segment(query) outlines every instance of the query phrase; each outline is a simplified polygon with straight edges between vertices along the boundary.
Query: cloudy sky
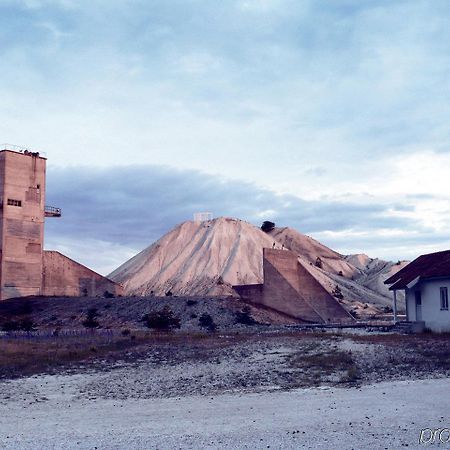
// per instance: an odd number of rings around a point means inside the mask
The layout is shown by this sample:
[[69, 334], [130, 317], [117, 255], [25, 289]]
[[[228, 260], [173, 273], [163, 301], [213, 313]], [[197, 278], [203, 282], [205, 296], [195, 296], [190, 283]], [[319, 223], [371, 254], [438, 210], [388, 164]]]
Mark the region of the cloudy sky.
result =
[[64, 218], [47, 222], [46, 247], [59, 250], [105, 274], [197, 211], [212, 211], [215, 216], [235, 216], [258, 225], [267, 218], [282, 226], [292, 226], [343, 253], [361, 252], [389, 259], [410, 259], [423, 252], [450, 248], [450, 3], [446, 0], [93, 0], [0, 0], [0, 56], [3, 70], [0, 79], [0, 142], [11, 143], [47, 153], [48, 161], [47, 203], [62, 207]]

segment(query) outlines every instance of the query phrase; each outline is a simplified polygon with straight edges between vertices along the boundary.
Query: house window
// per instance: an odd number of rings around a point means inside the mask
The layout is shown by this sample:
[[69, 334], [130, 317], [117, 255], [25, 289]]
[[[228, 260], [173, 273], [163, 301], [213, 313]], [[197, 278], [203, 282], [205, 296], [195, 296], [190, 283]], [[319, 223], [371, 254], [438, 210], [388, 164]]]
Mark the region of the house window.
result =
[[440, 287], [440, 300], [441, 310], [447, 310], [449, 309], [448, 296], [448, 288], [446, 287]]
[[8, 198], [7, 203], [8, 205], [13, 206], [21, 207], [22, 205], [22, 204], [21, 200], [9, 199]]

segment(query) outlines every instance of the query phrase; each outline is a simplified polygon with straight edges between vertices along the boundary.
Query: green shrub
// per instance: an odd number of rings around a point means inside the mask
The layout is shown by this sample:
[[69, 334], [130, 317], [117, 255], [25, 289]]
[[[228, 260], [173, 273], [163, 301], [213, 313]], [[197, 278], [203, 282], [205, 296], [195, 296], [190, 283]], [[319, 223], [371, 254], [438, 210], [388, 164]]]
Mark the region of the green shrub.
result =
[[261, 230], [265, 232], [269, 232], [273, 230], [275, 227], [275, 223], [270, 221], [264, 221], [262, 225], [261, 226]]
[[97, 308], [91, 308], [87, 310], [86, 319], [81, 324], [87, 328], [93, 329], [99, 327], [99, 323], [96, 318], [99, 316], [98, 311], [97, 313]]
[[10, 321], [3, 323], [2, 327], [2, 331], [8, 332], [11, 331], [27, 331], [27, 332], [36, 330], [36, 326], [34, 322], [30, 319], [24, 319], [20, 321]]
[[142, 319], [148, 328], [163, 330], [168, 330], [176, 328], [180, 328], [180, 318], [175, 316], [173, 312], [169, 306], [165, 306], [162, 310], [158, 311], [154, 311], [147, 314]]
[[337, 298], [342, 300], [344, 297], [340, 288], [337, 284], [332, 292], [332, 295]]
[[199, 321], [199, 325], [200, 327], [208, 329], [208, 331], [214, 331], [217, 329], [217, 325], [215, 323], [213, 319], [209, 314], [205, 313], [204, 313], [200, 316]]
[[251, 311], [250, 307], [247, 306], [243, 308], [241, 312], [237, 312], [235, 315], [235, 322], [238, 323], [246, 325], [253, 325], [257, 324], [257, 322], [251, 315]]

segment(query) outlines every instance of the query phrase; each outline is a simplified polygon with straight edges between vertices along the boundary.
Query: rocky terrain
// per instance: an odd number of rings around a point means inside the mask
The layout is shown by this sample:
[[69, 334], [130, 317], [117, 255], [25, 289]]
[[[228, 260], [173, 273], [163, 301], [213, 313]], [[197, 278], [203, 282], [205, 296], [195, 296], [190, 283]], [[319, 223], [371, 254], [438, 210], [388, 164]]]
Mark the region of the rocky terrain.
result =
[[258, 323], [264, 326], [272, 325], [297, 324], [295, 320], [278, 314], [273, 311], [269, 311], [248, 305], [236, 298], [230, 297], [177, 297], [173, 296], [165, 297], [150, 297], [141, 297], [93, 298], [87, 297], [42, 297], [10, 299], [0, 302], [0, 331], [5, 329], [12, 324], [20, 326], [22, 322], [30, 322], [35, 330], [44, 332], [51, 332], [61, 330], [86, 330], [85, 322], [90, 311], [95, 311], [96, 329], [101, 330], [144, 330], [149, 329], [142, 319], [148, 314], [160, 311], [168, 307], [175, 317], [180, 320], [180, 331], [193, 332], [200, 331], [199, 318], [204, 314], [209, 315], [220, 331], [239, 330], [243, 326], [237, 322], [237, 314], [244, 310], [248, 310], [249, 315]]
[[[347, 334], [298, 332], [294, 330], [281, 332], [188, 334], [178, 333], [141, 337], [122, 336], [104, 352], [102, 338], [94, 334], [85, 342], [76, 337], [77, 345], [87, 345], [90, 353], [81, 360], [65, 359], [57, 366], [57, 359], [68, 355], [61, 353], [71, 338], [54, 337], [51, 342], [45, 339], [0, 339], [2, 358], [9, 357], [4, 346], [13, 344], [18, 352], [29, 346], [34, 356], [33, 376], [13, 379], [13, 373], [4, 371], [0, 385], [0, 447], [8, 449], [76, 448], [88, 449], [251, 448], [362, 448], [377, 449], [411, 447], [416, 449], [421, 428], [447, 426], [448, 400], [442, 393], [449, 389], [450, 352], [448, 336], [401, 336], [389, 334]], [[41, 347], [53, 349], [52, 365], [36, 372], [36, 362], [41, 355]], [[415, 407], [420, 396], [421, 408]]]

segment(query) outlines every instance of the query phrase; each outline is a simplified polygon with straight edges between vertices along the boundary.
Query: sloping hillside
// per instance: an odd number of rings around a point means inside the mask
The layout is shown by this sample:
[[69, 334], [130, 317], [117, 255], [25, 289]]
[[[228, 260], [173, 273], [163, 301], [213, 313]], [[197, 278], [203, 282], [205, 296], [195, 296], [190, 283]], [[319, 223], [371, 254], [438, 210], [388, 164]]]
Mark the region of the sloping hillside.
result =
[[276, 228], [267, 233], [286, 248], [301, 256], [309, 262], [315, 265], [318, 257], [320, 258], [322, 269], [329, 273], [338, 274], [340, 273], [347, 277], [353, 276], [358, 271], [353, 265], [346, 260], [344, 256], [327, 247], [309, 236], [305, 235], [290, 227]]
[[[364, 254], [358, 254], [345, 256], [338, 253], [310, 237], [303, 234], [289, 227], [275, 228], [267, 233], [287, 248], [296, 253], [313, 266], [311, 270], [315, 273], [315, 277], [320, 279], [322, 283], [331, 293], [338, 285], [346, 302], [349, 301], [354, 303], [358, 310], [367, 308], [369, 312], [375, 312], [370, 309], [370, 304], [383, 307], [390, 307], [392, 302], [392, 295], [383, 281], [406, 265], [406, 261], [397, 263], [371, 258]], [[404, 307], [404, 296], [399, 292], [398, 298], [400, 310]], [[316, 267], [317, 258], [320, 258], [320, 267]], [[369, 309], [364, 305], [369, 304]]]
[[[163, 295], [168, 292], [179, 295], [210, 295], [233, 294], [231, 285], [240, 284], [254, 284], [262, 282], [262, 248], [273, 247], [273, 239], [258, 228], [244, 221], [228, 218], [220, 218], [205, 222], [183, 222], [156, 242], [115, 270], [109, 277], [123, 285], [128, 295]], [[281, 248], [281, 244], [276, 244], [275, 248]]]
[[[353, 278], [357, 283], [374, 291], [386, 297], [391, 298], [392, 296], [384, 282], [388, 278], [408, 264], [408, 261], [397, 261], [399, 262], [386, 261], [376, 258], [371, 258], [363, 254], [345, 256], [345, 258], [348, 262], [358, 268], [359, 272], [354, 274]], [[398, 296], [401, 302], [404, 301], [404, 293], [399, 291]]]

